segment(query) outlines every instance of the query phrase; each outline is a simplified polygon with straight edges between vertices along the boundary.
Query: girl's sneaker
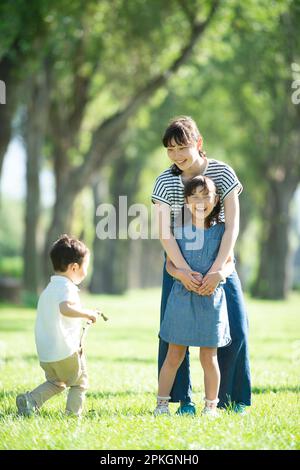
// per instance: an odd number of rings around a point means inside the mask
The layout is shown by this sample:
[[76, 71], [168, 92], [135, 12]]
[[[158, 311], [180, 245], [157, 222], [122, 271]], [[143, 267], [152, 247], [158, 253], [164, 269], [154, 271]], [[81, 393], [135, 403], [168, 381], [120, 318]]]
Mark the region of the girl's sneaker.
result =
[[154, 411], [153, 413], [155, 417], [158, 416], [162, 415], [166, 415], [170, 416], [170, 412], [168, 406], [165, 407], [157, 406]]
[[37, 406], [35, 402], [32, 398], [29, 392], [27, 392], [23, 394], [19, 394], [16, 398], [16, 404], [18, 409], [18, 413], [21, 415], [26, 416], [32, 416], [37, 410]]
[[219, 401], [219, 399], [211, 400], [204, 398], [205, 404], [205, 406], [201, 414], [204, 415], [212, 417], [218, 417], [219, 415], [219, 413], [216, 407]]
[[210, 408], [205, 406], [201, 413], [201, 415], [205, 415], [213, 417], [218, 417], [219, 415], [219, 413], [217, 409], [215, 408]]
[[169, 401], [171, 397], [169, 396], [165, 397], [157, 396], [157, 406], [153, 412], [154, 416], [165, 415], [170, 415], [169, 406]]

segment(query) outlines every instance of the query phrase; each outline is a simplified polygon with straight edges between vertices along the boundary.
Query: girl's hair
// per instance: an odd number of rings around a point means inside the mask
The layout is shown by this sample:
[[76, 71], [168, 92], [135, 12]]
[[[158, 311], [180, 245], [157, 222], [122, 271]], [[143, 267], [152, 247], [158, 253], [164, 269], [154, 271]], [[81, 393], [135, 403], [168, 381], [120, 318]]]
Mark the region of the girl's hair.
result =
[[89, 251], [83, 242], [71, 237], [66, 234], [62, 234], [59, 238], [52, 246], [50, 252], [50, 256], [54, 270], [57, 271], [63, 272], [67, 271], [69, 264], [73, 263], [77, 263], [80, 267], [84, 258]]
[[[186, 145], [193, 144], [198, 141], [200, 137], [202, 137], [195, 122], [191, 117], [187, 116], [179, 116], [174, 118], [170, 121], [166, 130], [163, 136], [162, 140], [164, 147], [168, 147], [173, 139], [179, 145]], [[183, 172], [179, 169], [175, 163], [171, 167], [172, 173], [177, 176]], [[204, 158], [206, 157], [206, 153], [200, 149], [199, 154]]]
[[[215, 189], [215, 193], [217, 194], [217, 190], [215, 184], [212, 179], [202, 175], [199, 175], [194, 177], [187, 181], [184, 185], [184, 197], [186, 198], [193, 195], [195, 193], [196, 189], [200, 188], [205, 194], [210, 194], [212, 185]], [[219, 214], [220, 216], [221, 207], [220, 198], [211, 213], [207, 216], [206, 221], [209, 227], [216, 223], [220, 223]], [[184, 218], [184, 211], [182, 214]]]

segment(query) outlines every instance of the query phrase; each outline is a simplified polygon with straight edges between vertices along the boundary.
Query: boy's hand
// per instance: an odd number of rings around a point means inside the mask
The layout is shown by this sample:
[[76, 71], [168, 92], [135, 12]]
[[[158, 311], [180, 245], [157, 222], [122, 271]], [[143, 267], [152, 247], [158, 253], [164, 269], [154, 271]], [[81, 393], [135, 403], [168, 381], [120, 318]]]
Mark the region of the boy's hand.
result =
[[93, 323], [95, 323], [96, 322], [98, 318], [99, 312], [91, 310], [87, 313], [88, 320], [92, 322]]

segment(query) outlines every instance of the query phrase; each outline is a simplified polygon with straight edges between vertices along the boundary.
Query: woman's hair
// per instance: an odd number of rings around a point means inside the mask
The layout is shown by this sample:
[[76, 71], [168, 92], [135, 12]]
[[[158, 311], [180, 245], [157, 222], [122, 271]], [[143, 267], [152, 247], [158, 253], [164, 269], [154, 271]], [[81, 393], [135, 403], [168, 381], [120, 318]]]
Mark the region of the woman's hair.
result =
[[[187, 181], [184, 185], [184, 197], [186, 198], [193, 195], [198, 188], [206, 194], [209, 194], [214, 187], [214, 192], [217, 194], [217, 190], [215, 184], [212, 179], [202, 175], [199, 175], [194, 177]], [[219, 217], [221, 209], [220, 198], [211, 213], [205, 219], [209, 226], [211, 226], [215, 223], [220, 223]]]
[[50, 257], [55, 271], [65, 272], [68, 268], [69, 264], [73, 263], [77, 263], [80, 267], [84, 258], [89, 251], [89, 250], [84, 243], [74, 238], [69, 237], [67, 234], [62, 234], [59, 238], [52, 246], [50, 253]]
[[[187, 116], [179, 116], [174, 118], [170, 121], [166, 130], [163, 136], [162, 140], [164, 147], [170, 146], [172, 139], [179, 145], [188, 145], [192, 144], [197, 143], [200, 137], [202, 137], [195, 122], [191, 117]], [[179, 169], [175, 163], [171, 167], [172, 173], [177, 176], [183, 172]], [[199, 149], [199, 153], [203, 158], [207, 155], [203, 150]]]

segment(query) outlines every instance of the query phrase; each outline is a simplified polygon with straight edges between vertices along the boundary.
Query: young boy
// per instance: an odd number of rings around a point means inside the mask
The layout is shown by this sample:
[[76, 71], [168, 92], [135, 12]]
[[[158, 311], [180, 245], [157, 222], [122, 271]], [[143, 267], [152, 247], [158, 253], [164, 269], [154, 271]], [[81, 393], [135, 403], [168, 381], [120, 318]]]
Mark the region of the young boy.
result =
[[45, 373], [46, 381], [30, 392], [18, 395], [16, 401], [18, 412], [23, 415], [30, 416], [47, 400], [69, 387], [66, 409], [66, 414], [80, 416], [88, 384], [88, 380], [85, 359], [80, 350], [81, 319], [96, 321], [99, 312], [82, 308], [79, 297], [77, 285], [81, 283], [87, 274], [90, 254], [88, 249], [81, 241], [71, 238], [67, 235], [63, 235], [53, 244], [50, 255], [55, 273], [51, 278], [50, 282], [41, 295], [38, 302], [35, 330], [35, 336], [37, 351], [41, 366]]

